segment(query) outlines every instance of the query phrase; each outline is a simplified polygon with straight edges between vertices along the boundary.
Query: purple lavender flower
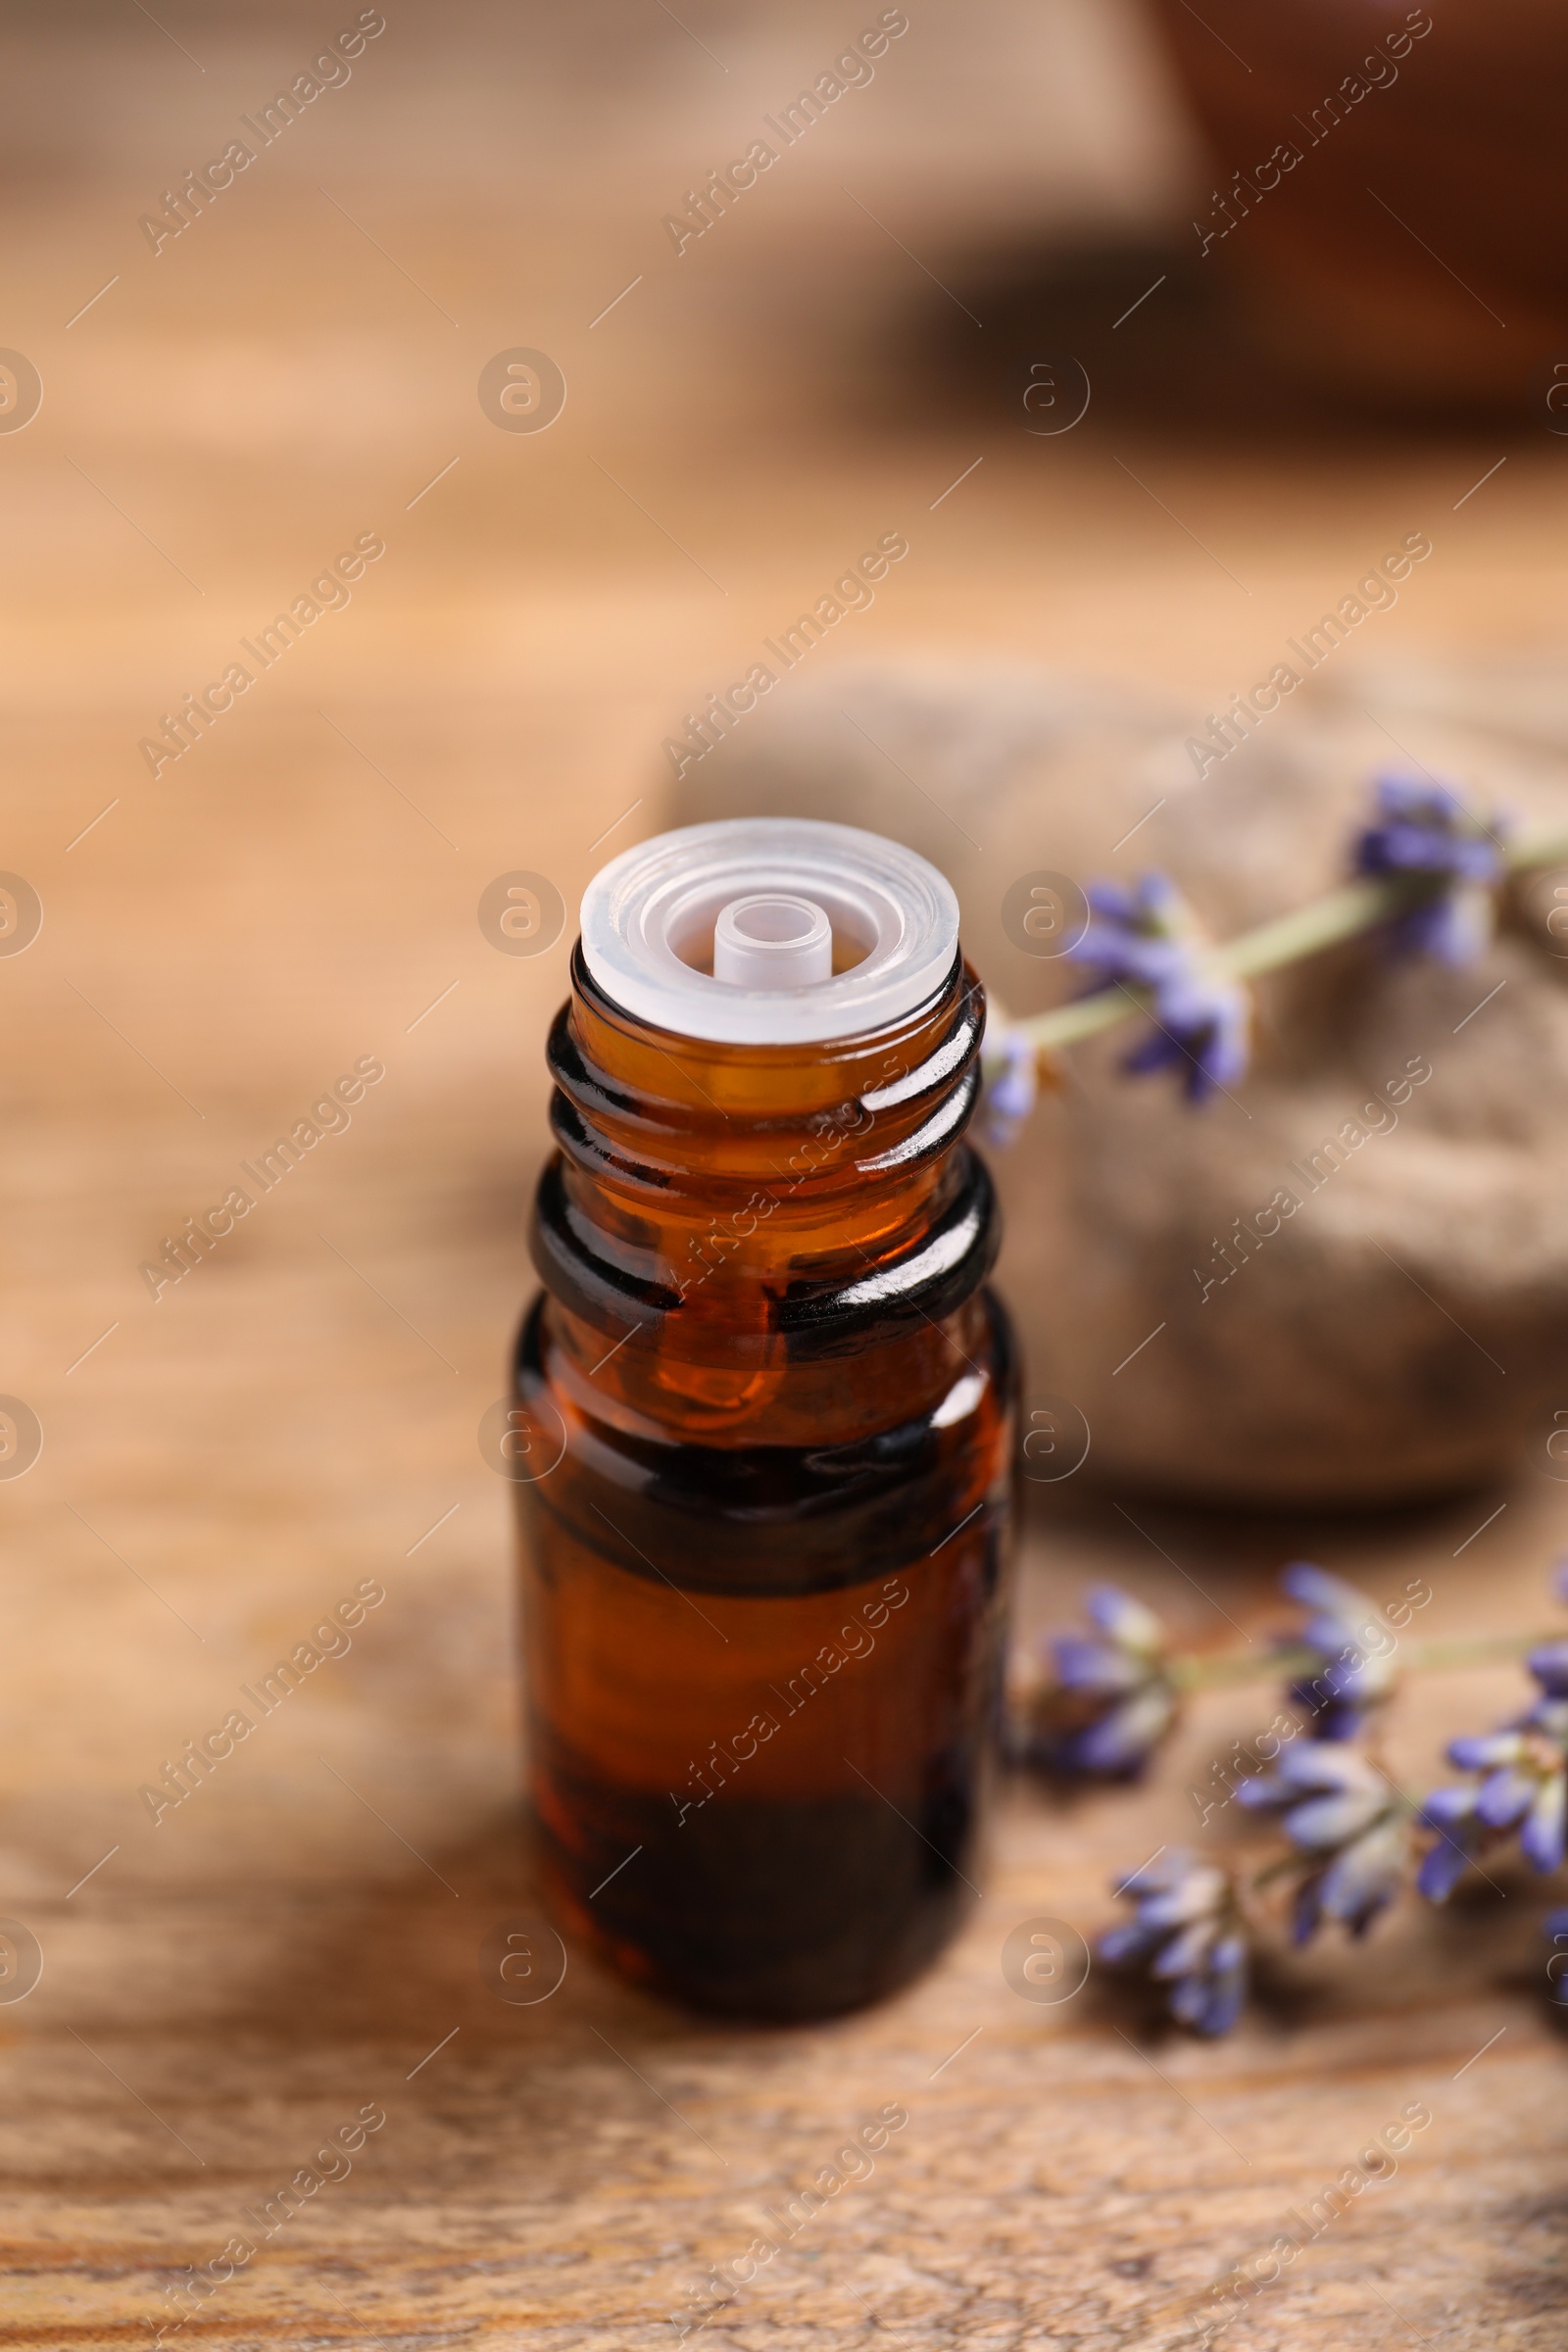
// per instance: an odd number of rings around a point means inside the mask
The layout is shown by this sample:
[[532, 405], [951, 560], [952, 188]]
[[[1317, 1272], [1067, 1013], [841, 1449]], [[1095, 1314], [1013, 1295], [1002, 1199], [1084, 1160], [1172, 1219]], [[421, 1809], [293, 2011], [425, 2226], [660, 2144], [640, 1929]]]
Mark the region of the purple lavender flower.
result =
[[996, 1150], [1009, 1147], [1035, 1107], [1039, 1089], [1038, 1051], [1026, 1032], [1016, 1028], [1005, 1031], [999, 1043], [1004, 1064], [987, 1088], [984, 1101], [983, 1125], [987, 1142]]
[[1173, 2019], [1196, 2033], [1212, 2036], [1226, 2034], [1235, 2023], [1247, 1995], [1250, 1974], [1249, 1938], [1229, 1873], [1176, 1850], [1155, 1859], [1114, 1886], [1113, 1892], [1136, 1903], [1135, 1919], [1108, 1931], [1101, 1939], [1098, 1956], [1109, 1967], [1139, 1971], [1166, 1990], [1166, 2005]]
[[1377, 821], [1360, 833], [1354, 845], [1354, 870], [1365, 877], [1400, 879], [1412, 885], [1413, 901], [1390, 925], [1388, 935], [1396, 952], [1431, 956], [1454, 965], [1472, 962], [1488, 945], [1493, 921], [1491, 892], [1504, 872], [1504, 858], [1498, 837], [1506, 821], [1495, 813], [1489, 828], [1472, 816], [1448, 788], [1391, 773], [1377, 779]]
[[[1559, 1868], [1568, 1849], [1568, 1639], [1536, 1647], [1526, 1662], [1543, 1694], [1525, 1714], [1492, 1734], [1460, 1737], [1448, 1745], [1448, 1758], [1461, 1769], [1481, 1775], [1477, 1786], [1444, 1788], [1430, 1793], [1422, 1810], [1422, 1822], [1439, 1835], [1423, 1861], [1417, 1881], [1421, 1891], [1435, 1902], [1446, 1899], [1471, 1860], [1516, 1834], [1522, 1852], [1537, 1870], [1546, 1872]], [[1559, 1595], [1568, 1601], [1568, 1563], [1559, 1563], [1555, 1579]]]
[[1178, 1697], [1166, 1666], [1167, 1635], [1159, 1619], [1142, 1603], [1111, 1586], [1092, 1588], [1085, 1603], [1095, 1631], [1055, 1633], [1041, 1644], [1054, 1677], [1035, 1700], [1026, 1753], [1034, 1760], [1057, 1771], [1106, 1778], [1129, 1778], [1140, 1772], [1175, 1718]]
[[1396, 1678], [1393, 1660], [1396, 1638], [1376, 1603], [1358, 1590], [1312, 1563], [1298, 1560], [1283, 1571], [1280, 1582], [1287, 1592], [1311, 1612], [1300, 1641], [1314, 1654], [1289, 1689], [1290, 1698], [1309, 1713], [1314, 1739], [1341, 1742], [1358, 1734], [1369, 1711], [1389, 1699]]
[[1250, 1809], [1276, 1812], [1287, 1835], [1304, 1859], [1294, 1901], [1292, 1937], [1298, 1945], [1309, 1940], [1325, 1918], [1342, 1922], [1352, 1935], [1362, 1936], [1398, 1889], [1409, 1849], [1410, 1808], [1381, 1772], [1357, 1748], [1320, 1739], [1283, 1751], [1274, 1773], [1242, 1780], [1234, 1788], [1238, 1801]]
[[1124, 1060], [1124, 1069], [1137, 1074], [1168, 1066], [1182, 1068], [1187, 1099], [1198, 1102], [1217, 1089], [1238, 1083], [1247, 1072], [1250, 1051], [1250, 1001], [1243, 987], [1205, 962], [1206, 946], [1196, 919], [1172, 882], [1160, 873], [1150, 873], [1131, 891], [1112, 884], [1094, 884], [1087, 892], [1092, 920], [1069, 956], [1092, 972], [1089, 995], [1121, 985], [1151, 992], [1153, 1028]]
[[1560, 2004], [1568, 2007], [1568, 1909], [1559, 1909], [1548, 1914], [1544, 1924], [1544, 1933], [1554, 1948], [1552, 1957], [1547, 1964], [1547, 1977], [1552, 1988], [1551, 1997]]

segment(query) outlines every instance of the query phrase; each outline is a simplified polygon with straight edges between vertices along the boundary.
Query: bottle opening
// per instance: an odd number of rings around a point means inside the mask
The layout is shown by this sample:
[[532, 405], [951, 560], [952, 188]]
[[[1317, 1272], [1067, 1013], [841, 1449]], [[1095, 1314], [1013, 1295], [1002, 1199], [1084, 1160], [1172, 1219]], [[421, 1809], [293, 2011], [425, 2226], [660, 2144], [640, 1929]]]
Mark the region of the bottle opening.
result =
[[825, 909], [810, 900], [778, 894], [758, 895], [733, 901], [722, 909], [715, 924], [712, 965], [713, 978], [730, 987], [799, 987], [830, 978], [834, 967], [834, 941]]
[[620, 855], [591, 882], [582, 903], [582, 951], [589, 972], [610, 999], [635, 1017], [689, 1037], [744, 1044], [787, 1044], [849, 1037], [891, 1023], [912, 1011], [944, 984], [957, 955], [957, 903], [947, 880], [916, 853], [859, 829], [805, 819], [760, 818], [714, 822], [666, 833]]

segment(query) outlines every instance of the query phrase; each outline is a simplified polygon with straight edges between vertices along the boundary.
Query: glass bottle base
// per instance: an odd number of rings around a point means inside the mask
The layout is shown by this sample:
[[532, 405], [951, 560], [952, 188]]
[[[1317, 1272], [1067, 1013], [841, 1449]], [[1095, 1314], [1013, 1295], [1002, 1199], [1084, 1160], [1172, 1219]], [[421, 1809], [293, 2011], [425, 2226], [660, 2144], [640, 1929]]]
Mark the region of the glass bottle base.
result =
[[[624, 1976], [701, 2010], [762, 2022], [802, 2022], [862, 2007], [894, 1992], [921, 1973], [960, 1926], [975, 1896], [968, 1876], [974, 1845], [973, 1770], [934, 1784], [908, 1818], [874, 1792], [761, 1802], [728, 1790], [676, 1823], [668, 1802], [550, 1778], [577, 1833], [568, 1846], [540, 1815], [541, 1850], [548, 1891], [567, 1925]], [[593, 1851], [581, 1842], [580, 1824], [593, 1822]]]

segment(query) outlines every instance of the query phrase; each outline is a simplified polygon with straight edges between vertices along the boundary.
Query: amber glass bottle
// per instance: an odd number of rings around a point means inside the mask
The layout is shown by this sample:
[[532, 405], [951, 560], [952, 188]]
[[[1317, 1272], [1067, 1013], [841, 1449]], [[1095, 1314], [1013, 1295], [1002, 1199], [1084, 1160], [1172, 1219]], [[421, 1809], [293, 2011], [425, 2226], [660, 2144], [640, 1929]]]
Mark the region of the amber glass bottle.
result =
[[913, 854], [843, 826], [759, 820], [689, 828], [626, 854], [589, 888], [568, 1002], [550, 1036], [556, 1152], [539, 1185], [532, 1247], [544, 1287], [519, 1335], [514, 1416], [522, 1437], [523, 1629], [534, 1796], [549, 1887], [565, 1923], [634, 1979], [702, 2006], [765, 2019], [818, 2016], [874, 1999], [915, 1974], [956, 1927], [972, 1887], [980, 1781], [994, 1715], [1003, 1625], [1013, 1384], [1008, 1324], [984, 1283], [998, 1247], [998, 1217], [986, 1170], [961, 1140], [977, 1092], [984, 997], [956, 947], [956, 909], [945, 881]]

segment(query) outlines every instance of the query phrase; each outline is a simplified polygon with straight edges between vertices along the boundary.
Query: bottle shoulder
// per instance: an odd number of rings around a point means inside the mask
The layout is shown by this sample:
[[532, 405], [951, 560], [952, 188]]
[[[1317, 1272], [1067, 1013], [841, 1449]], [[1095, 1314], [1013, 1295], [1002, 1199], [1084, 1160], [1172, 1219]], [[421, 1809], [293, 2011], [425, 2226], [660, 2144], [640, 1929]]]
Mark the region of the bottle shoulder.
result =
[[565, 1430], [565, 1445], [550, 1477], [524, 1489], [529, 1510], [634, 1576], [646, 1572], [713, 1592], [781, 1592], [855, 1583], [880, 1570], [925, 1557], [942, 1537], [1004, 1502], [1009, 1485], [1018, 1374], [1009, 1320], [995, 1295], [983, 1289], [924, 1344], [897, 1340], [851, 1362], [811, 1367], [802, 1389], [696, 1401], [683, 1393], [629, 1402], [603, 1380], [586, 1386], [555, 1341], [559, 1311], [548, 1298], [536, 1300], [519, 1337], [515, 1387], [519, 1403], [538, 1411], [542, 1396]]

